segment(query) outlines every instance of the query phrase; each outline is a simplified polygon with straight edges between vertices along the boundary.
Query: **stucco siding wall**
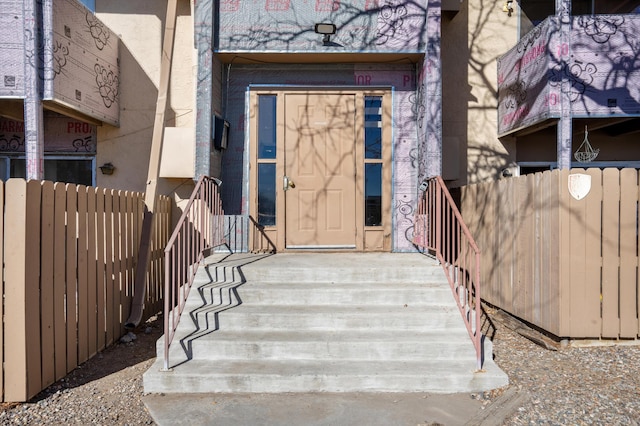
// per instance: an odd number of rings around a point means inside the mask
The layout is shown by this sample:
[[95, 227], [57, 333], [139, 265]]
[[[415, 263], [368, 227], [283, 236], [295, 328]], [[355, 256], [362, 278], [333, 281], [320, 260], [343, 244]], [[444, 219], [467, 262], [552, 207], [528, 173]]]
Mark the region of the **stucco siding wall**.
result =
[[[117, 168], [112, 176], [97, 175], [97, 186], [140, 191], [145, 191], [160, 75], [162, 40], [167, 2], [144, 2], [125, 0], [96, 0], [96, 15], [115, 33], [121, 38], [120, 53], [120, 128], [106, 125], [98, 127], [97, 166], [110, 162]], [[166, 116], [166, 125], [172, 127], [193, 127], [195, 123], [194, 105], [195, 101], [194, 76], [195, 70], [193, 36], [193, 20], [189, 1], [179, 0], [172, 72]], [[172, 179], [159, 179], [159, 193], [168, 194], [182, 182]], [[183, 184], [180, 190], [186, 192]]]
[[418, 166], [416, 121], [415, 70], [413, 65], [238, 65], [230, 68], [227, 108], [227, 118], [230, 122], [229, 145], [223, 156], [222, 173], [223, 185], [221, 189], [226, 214], [248, 214], [248, 171], [246, 163], [246, 136], [245, 128], [248, 115], [246, 101], [249, 85], [314, 86], [354, 86], [359, 81], [364, 81], [373, 86], [389, 86], [394, 88], [393, 97], [393, 194], [392, 207], [394, 235], [393, 248], [398, 251], [413, 250], [409, 239], [412, 235], [413, 213], [416, 196]]
[[[517, 43], [517, 16], [514, 12], [511, 17], [502, 11], [503, 1], [478, 2], [466, 0], [463, 4], [456, 20], [466, 21], [468, 54], [467, 71], [467, 85], [461, 83], [456, 86], [463, 92], [458, 95], [467, 99], [468, 116], [467, 131], [467, 143], [466, 182], [460, 181], [459, 184], [471, 184], [497, 178], [501, 170], [515, 160], [515, 145], [507, 139], [500, 141], [497, 137], [497, 59]], [[465, 27], [461, 23], [460, 28]]]
[[[300, 52], [325, 51], [333, 53], [340, 52], [393, 52], [421, 52], [426, 47], [422, 44], [425, 25], [426, 0], [416, 2], [385, 0], [376, 1], [368, 0], [353, 0], [349, 1], [329, 0], [289, 0], [285, 1], [265, 0], [251, 1], [229, 0], [220, 3], [220, 24], [218, 49], [222, 52]], [[315, 33], [314, 24], [323, 22], [336, 24], [337, 33], [331, 37], [331, 43], [323, 44], [321, 35]]]

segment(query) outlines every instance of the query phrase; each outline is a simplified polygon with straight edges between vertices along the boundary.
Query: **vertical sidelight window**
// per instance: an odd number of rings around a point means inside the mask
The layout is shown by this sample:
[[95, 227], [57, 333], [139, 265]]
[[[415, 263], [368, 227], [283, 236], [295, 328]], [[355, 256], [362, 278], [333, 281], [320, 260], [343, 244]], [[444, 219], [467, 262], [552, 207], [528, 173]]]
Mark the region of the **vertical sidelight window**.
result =
[[382, 97], [377, 96], [375, 97], [365, 97], [365, 159], [382, 159]]
[[365, 163], [365, 226], [382, 226], [382, 163]]
[[277, 98], [276, 95], [258, 95], [258, 105], [257, 154], [257, 189], [258, 193], [257, 208], [258, 215], [257, 220], [260, 225], [265, 226], [275, 226], [276, 222], [276, 109]]
[[365, 226], [382, 226], [382, 172], [383, 168], [382, 153], [382, 96], [365, 96], [364, 101], [365, 115], [364, 113], [365, 161], [364, 173], [365, 183], [365, 206], [364, 210], [365, 214]]

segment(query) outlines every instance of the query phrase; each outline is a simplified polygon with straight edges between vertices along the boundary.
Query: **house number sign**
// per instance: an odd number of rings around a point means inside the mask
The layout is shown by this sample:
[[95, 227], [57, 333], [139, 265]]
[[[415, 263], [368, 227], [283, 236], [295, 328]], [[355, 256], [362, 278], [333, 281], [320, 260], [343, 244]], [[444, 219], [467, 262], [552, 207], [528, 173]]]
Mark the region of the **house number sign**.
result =
[[576, 200], [580, 200], [584, 198], [590, 192], [591, 186], [591, 176], [586, 174], [570, 174], [568, 177], [568, 188], [569, 192]]

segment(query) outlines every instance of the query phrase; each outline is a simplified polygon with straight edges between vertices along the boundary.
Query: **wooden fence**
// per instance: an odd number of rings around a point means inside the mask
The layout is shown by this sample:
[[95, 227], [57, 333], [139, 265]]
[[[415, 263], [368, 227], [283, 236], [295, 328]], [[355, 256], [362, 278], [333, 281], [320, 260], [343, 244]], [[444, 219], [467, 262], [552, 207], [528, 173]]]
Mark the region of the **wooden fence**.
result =
[[[472, 232], [482, 252], [483, 299], [559, 337], [580, 338], [637, 339], [640, 332], [638, 309], [640, 298], [638, 282], [638, 204], [640, 191], [638, 171], [634, 169], [574, 169], [552, 171], [470, 186], [461, 189], [462, 215]], [[590, 191], [582, 197], [577, 190], [586, 188], [585, 180], [576, 180], [576, 175], [589, 175]], [[575, 198], [569, 191], [570, 184], [574, 188]]]
[[[3, 401], [26, 401], [125, 334], [124, 324], [129, 314], [140, 231], [144, 208], [144, 194], [57, 183], [12, 179], [0, 185], [0, 205], [4, 207], [0, 220], [0, 255], [4, 261], [3, 306], [0, 304], [0, 314], [4, 319], [0, 332], [0, 342], [3, 348], [0, 359], [4, 366], [1, 378]], [[146, 287], [145, 318], [162, 310], [163, 252], [170, 230], [171, 199], [162, 196], [155, 218], [155, 237], [151, 245], [152, 254]]]

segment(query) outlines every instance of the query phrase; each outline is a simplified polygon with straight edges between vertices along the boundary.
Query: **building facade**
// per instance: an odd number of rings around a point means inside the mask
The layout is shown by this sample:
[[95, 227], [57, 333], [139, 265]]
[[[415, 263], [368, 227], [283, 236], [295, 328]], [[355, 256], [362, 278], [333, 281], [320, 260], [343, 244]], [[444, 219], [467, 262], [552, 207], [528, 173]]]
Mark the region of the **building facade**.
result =
[[[597, 0], [516, 1], [426, 0], [415, 2], [388, 0], [211, 0], [178, 2], [159, 192], [173, 195], [177, 207], [190, 195], [194, 178], [203, 174], [220, 178], [224, 206], [240, 250], [252, 250], [251, 230], [258, 230], [278, 250], [411, 251], [414, 211], [423, 179], [441, 174], [452, 188], [538, 170], [587, 164], [576, 159], [591, 159], [590, 166], [638, 167], [640, 156], [635, 139], [639, 118], [637, 1], [608, 2]], [[145, 190], [160, 74], [166, 2], [96, 1], [94, 15], [72, 0], [13, 1], [0, 14], [5, 24], [23, 28], [1, 46], [12, 46], [15, 60], [2, 62], [3, 86], [0, 90], [0, 170], [5, 178], [28, 173], [29, 158], [41, 159], [54, 179], [75, 181], [62, 171], [74, 160], [71, 175], [86, 174], [79, 182], [132, 190]], [[42, 73], [29, 72], [29, 45], [25, 3], [42, 8]], [[111, 175], [102, 174], [99, 167], [110, 162], [116, 169]], [[13, 149], [12, 138], [22, 139], [24, 148]]]

